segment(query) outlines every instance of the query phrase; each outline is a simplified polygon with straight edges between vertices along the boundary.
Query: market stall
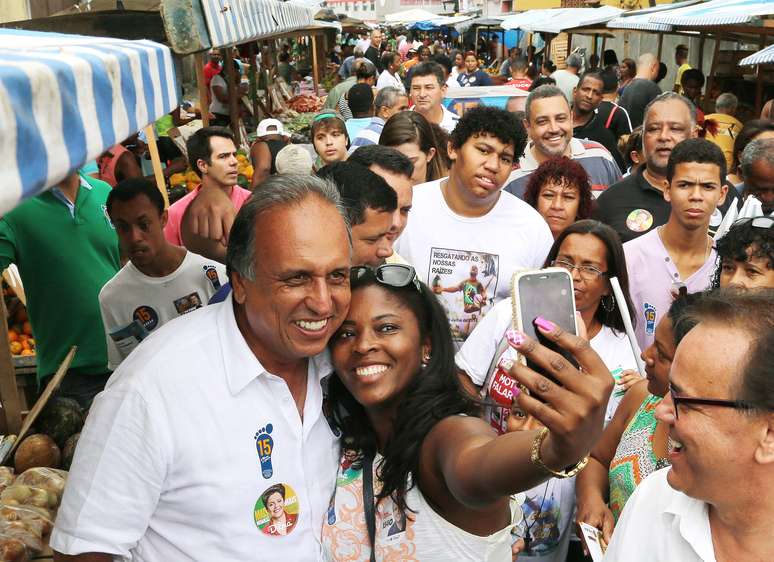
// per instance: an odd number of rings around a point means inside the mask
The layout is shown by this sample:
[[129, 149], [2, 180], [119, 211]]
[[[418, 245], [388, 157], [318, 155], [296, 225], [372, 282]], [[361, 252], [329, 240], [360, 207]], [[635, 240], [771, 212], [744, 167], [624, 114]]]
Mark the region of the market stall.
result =
[[[0, 172], [3, 188], [0, 192], [0, 212], [6, 213], [25, 200], [54, 185], [110, 147], [170, 112], [178, 103], [172, 57], [167, 47], [147, 40], [134, 41], [5, 29], [0, 30], [0, 153], [6, 164]], [[10, 267], [4, 274], [0, 315], [8, 320], [0, 323], [0, 337], [10, 343], [0, 347], [0, 400], [3, 414], [0, 453], [0, 466], [0, 560], [49, 559], [47, 541], [66, 480], [68, 468], [85, 415], [75, 401], [50, 397], [67, 371], [78, 349], [72, 346], [38, 401], [26, 413], [19, 391], [14, 364], [18, 358], [34, 372], [35, 347], [25, 309], [26, 300], [20, 283]], [[14, 306], [7, 314], [6, 299]]]

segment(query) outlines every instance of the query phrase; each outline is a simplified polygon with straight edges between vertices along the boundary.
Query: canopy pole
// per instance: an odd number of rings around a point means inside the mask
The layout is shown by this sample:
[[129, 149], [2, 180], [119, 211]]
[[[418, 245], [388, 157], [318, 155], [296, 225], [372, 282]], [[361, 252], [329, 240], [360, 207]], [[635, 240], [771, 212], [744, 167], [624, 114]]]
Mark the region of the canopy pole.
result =
[[659, 61], [661, 61], [663, 46], [663, 42], [664, 34], [659, 32], [658, 37], [658, 44], [657, 57]]
[[313, 33], [311, 37], [312, 43], [312, 58], [313, 70], [312, 74], [313, 78], [313, 82], [315, 93], [318, 97], [320, 95], [319, 90], [319, 66], [318, 62], [317, 35]]
[[251, 41], [249, 44], [249, 51], [250, 61], [249, 74], [250, 96], [254, 117], [256, 122], [260, 121], [258, 98], [257, 87], [258, 89], [257, 62], [257, 46], [256, 41]]
[[22, 424], [21, 415], [22, 408], [18, 390], [15, 370], [9, 346], [6, 342], [8, 342], [8, 327], [6, 319], [8, 315], [5, 304], [4, 299], [0, 299], [0, 316], [2, 320], [0, 324], [0, 341], [4, 343], [0, 347], [0, 402], [2, 402], [2, 420], [5, 424], [3, 431], [6, 435], [11, 434], [18, 435]]
[[715, 40], [715, 44], [713, 50], [713, 55], [710, 68], [710, 71], [707, 77], [705, 94], [706, 98], [704, 99], [708, 99], [711, 91], [714, 84], [714, 76], [717, 68], [718, 60], [718, 55], [720, 48], [722, 40], [722, 35], [718, 35]]
[[598, 41], [599, 35], [594, 33], [593, 37], [592, 50], [592, 54], [597, 56], [598, 52]]
[[624, 58], [629, 58], [629, 32], [627, 31], [625, 32], [624, 33]]
[[528, 32], [528, 61], [531, 64], [533, 60], [533, 50], [529, 48], [533, 46], [533, 36], [532, 32]]
[[205, 82], [204, 71], [204, 55], [200, 52], [194, 55], [197, 85], [198, 91], [201, 117], [204, 127], [209, 126], [209, 115], [208, 92]]
[[[759, 116], [762, 110], [763, 102], [763, 78], [764, 72], [761, 64], [758, 64], [756, 68], [756, 115]], [[766, 36], [761, 34], [760, 39], [760, 48], [764, 49]]]
[[239, 131], [239, 109], [237, 91], [239, 84], [235, 82], [235, 74], [232, 54], [231, 53], [231, 48], [222, 49], [223, 65], [225, 65], [227, 77], [227, 88], [230, 123], [231, 128], [235, 138], [235, 144], [238, 148], [241, 143]]
[[607, 37], [605, 36], [602, 37], [602, 42], [601, 46], [602, 56], [601, 58], [603, 58], [606, 45], [606, 43]]
[[167, 194], [165, 177], [162, 168], [158, 149], [155, 134], [153, 123], [151, 123], [144, 128], [144, 132], [146, 137], [157, 187], [161, 193], [164, 200], [165, 209], [169, 206], [168, 194]]

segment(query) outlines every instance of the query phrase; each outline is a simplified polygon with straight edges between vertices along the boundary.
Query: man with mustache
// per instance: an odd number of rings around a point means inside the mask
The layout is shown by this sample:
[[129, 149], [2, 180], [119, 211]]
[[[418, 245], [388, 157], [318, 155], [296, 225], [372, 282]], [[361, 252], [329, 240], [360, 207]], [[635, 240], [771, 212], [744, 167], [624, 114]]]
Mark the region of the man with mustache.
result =
[[151, 332], [173, 318], [200, 307], [227, 281], [225, 267], [216, 261], [207, 259], [168, 242], [164, 237], [163, 229], [168, 219], [168, 211], [164, 209], [164, 201], [160, 192], [153, 183], [143, 178], [123, 180], [109, 193], [106, 204], [108, 214], [116, 230], [123, 255], [128, 256], [129, 261], [99, 292], [100, 310], [107, 338], [108, 366], [112, 371]]
[[[633, 173], [611, 187], [597, 199], [595, 218], [609, 225], [617, 231], [624, 243], [667, 223], [671, 209], [669, 202], [664, 199], [667, 163], [672, 150], [682, 140], [697, 137], [696, 118], [696, 108], [686, 97], [670, 92], [655, 98], [645, 109], [642, 137], [645, 165], [637, 168]], [[712, 231], [721, 224], [722, 218], [737, 194], [729, 186], [729, 195], [710, 219], [709, 226]]]
[[554, 156], [566, 156], [579, 162], [587, 172], [592, 185], [593, 194], [597, 195], [620, 179], [620, 169], [607, 149], [597, 142], [573, 138], [573, 115], [569, 104], [560, 88], [550, 85], [543, 85], [530, 92], [526, 102], [524, 124], [528, 132], [530, 141], [523, 156], [519, 160], [517, 168], [510, 175], [504, 189], [522, 199], [529, 176], [543, 162]]

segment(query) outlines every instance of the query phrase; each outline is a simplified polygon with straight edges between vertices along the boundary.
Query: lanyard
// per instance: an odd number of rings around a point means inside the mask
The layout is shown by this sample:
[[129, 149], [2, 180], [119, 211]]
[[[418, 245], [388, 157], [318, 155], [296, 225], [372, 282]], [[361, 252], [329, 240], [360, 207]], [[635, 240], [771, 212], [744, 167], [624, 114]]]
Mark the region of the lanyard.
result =
[[373, 488], [373, 457], [370, 455], [364, 455], [363, 464], [363, 495], [365, 516], [371, 549], [370, 558], [370, 562], [375, 562], [375, 529], [376, 525], [375, 518], [375, 510]]

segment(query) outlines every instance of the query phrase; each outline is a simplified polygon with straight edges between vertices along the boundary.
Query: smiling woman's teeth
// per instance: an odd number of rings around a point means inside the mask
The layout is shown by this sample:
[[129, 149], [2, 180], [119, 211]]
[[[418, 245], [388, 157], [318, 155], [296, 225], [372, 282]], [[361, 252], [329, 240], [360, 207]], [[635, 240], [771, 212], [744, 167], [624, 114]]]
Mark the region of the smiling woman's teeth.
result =
[[305, 330], [313, 331], [317, 331], [321, 330], [325, 327], [327, 323], [327, 319], [316, 321], [296, 321], [296, 324], [300, 327]]
[[356, 374], [361, 377], [365, 377], [374, 376], [383, 372], [389, 368], [385, 365], [370, 365], [372, 366], [360, 367], [355, 370]]
[[682, 450], [683, 446], [683, 444], [673, 439], [671, 440], [672, 448], [675, 452], [678, 452]]

